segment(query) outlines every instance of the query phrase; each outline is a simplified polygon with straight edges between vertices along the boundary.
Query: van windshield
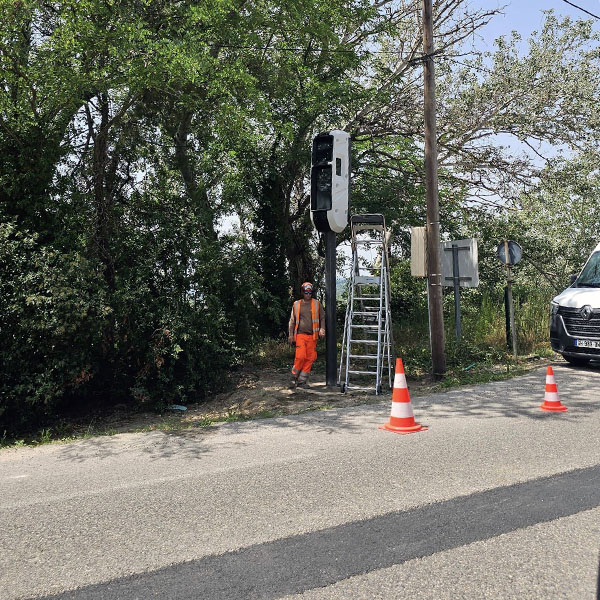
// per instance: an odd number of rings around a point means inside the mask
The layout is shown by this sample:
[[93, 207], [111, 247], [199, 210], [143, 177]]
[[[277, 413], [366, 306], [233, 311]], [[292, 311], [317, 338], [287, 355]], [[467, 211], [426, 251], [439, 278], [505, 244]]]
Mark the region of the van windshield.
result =
[[585, 266], [582, 272], [575, 282], [573, 287], [596, 287], [600, 288], [600, 251], [598, 252], [594, 252]]

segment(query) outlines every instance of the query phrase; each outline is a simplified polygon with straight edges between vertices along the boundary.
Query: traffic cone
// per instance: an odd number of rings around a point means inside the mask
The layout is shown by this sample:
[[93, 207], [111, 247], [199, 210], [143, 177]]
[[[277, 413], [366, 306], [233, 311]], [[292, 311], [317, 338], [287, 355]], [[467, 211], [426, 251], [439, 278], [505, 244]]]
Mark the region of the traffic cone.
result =
[[548, 365], [547, 369], [545, 389], [545, 396], [544, 403], [540, 405], [540, 409], [548, 411], [567, 411], [567, 409], [560, 401], [554, 376], [552, 367]]
[[397, 358], [396, 363], [394, 383], [393, 389], [391, 415], [389, 421], [384, 425], [379, 426], [379, 429], [384, 429], [395, 433], [406, 434], [427, 430], [428, 429], [415, 421], [411, 404], [403, 366], [402, 359]]

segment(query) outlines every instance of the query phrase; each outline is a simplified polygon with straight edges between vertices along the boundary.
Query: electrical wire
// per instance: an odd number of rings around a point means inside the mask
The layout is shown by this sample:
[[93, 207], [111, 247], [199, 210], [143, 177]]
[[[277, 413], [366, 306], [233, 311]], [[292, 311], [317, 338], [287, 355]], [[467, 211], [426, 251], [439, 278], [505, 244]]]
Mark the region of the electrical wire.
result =
[[460, 61], [449, 55], [440, 54], [439, 57], [440, 60], [446, 60], [455, 64], [470, 68], [472, 70], [483, 72], [489, 74], [493, 74], [496, 72], [487, 68], [466, 63]]
[[585, 9], [573, 3], [568, 0], [563, 0], [563, 2], [567, 3], [573, 7], [578, 9], [587, 14], [593, 17], [598, 20], [600, 20], [600, 16], [596, 15]]

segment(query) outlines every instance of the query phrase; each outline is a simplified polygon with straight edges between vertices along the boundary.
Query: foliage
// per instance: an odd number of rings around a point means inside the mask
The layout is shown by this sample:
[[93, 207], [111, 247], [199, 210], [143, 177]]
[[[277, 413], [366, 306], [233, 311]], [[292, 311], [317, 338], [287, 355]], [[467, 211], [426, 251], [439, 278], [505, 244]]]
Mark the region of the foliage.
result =
[[511, 226], [519, 231], [518, 235], [527, 251], [524, 258], [526, 267], [523, 277], [558, 292], [569, 285], [569, 275], [580, 271], [586, 259], [599, 242], [598, 235], [600, 228], [600, 175], [598, 171], [598, 152], [588, 151], [569, 160], [557, 159], [551, 162], [543, 173], [540, 185], [535, 189], [520, 196], [518, 203], [518, 212], [510, 217]]
[[5, 426], [19, 427], [27, 422], [34, 423], [51, 413], [53, 405], [68, 395], [85, 388], [94, 375], [98, 350], [102, 342], [99, 325], [110, 311], [95, 277], [93, 265], [75, 253], [59, 253], [39, 245], [35, 235], [17, 231], [13, 223], [0, 224], [0, 287], [0, 353], [2, 357], [2, 371], [0, 379], [0, 421]]

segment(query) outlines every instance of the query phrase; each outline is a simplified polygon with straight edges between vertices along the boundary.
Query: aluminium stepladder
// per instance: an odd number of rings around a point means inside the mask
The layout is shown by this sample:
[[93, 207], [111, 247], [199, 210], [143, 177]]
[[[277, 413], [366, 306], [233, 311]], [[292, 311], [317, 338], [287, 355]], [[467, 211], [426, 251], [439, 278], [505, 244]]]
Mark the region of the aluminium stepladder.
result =
[[[374, 390], [376, 394], [381, 394], [384, 381], [392, 388], [392, 364], [393, 344], [392, 325], [390, 307], [390, 292], [388, 238], [383, 215], [378, 214], [352, 215], [350, 221], [351, 229], [352, 263], [350, 278], [348, 286], [348, 298], [342, 343], [338, 382], [343, 392], [354, 389], [365, 390]], [[372, 265], [365, 263], [365, 252], [376, 249], [376, 259]]]

